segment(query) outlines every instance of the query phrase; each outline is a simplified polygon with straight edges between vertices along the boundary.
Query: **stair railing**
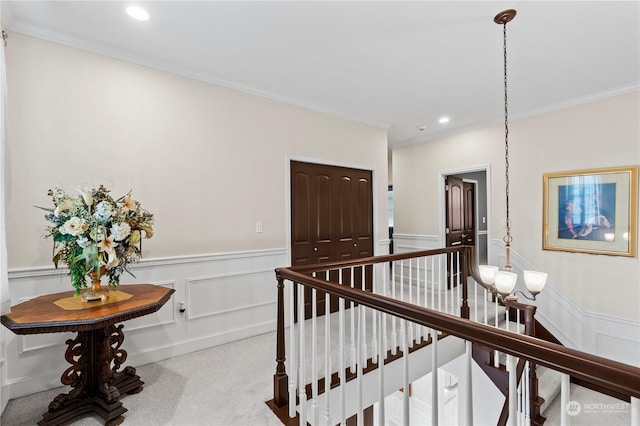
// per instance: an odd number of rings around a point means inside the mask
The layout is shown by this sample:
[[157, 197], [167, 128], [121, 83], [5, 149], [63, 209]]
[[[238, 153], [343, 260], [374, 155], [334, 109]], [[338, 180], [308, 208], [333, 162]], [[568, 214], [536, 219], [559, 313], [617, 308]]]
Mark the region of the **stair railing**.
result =
[[[470, 314], [465, 276], [469, 274], [477, 281], [474, 290], [484, 292], [483, 299], [498, 298], [494, 290], [481, 283], [469, 261], [472, 253], [470, 247], [457, 247], [452, 249], [442, 249], [309, 266], [277, 269], [278, 291], [277, 348], [273, 406], [277, 408], [289, 406], [288, 417], [296, 417], [296, 404], [300, 404], [300, 420], [307, 419], [305, 400], [311, 399], [312, 424], [331, 423], [330, 398], [322, 399], [318, 396], [337, 384], [342, 395], [338, 400], [345, 404], [344, 391], [349, 374], [359, 380], [356, 388], [357, 400], [362, 402], [362, 375], [379, 366], [379, 382], [384, 383], [383, 366], [395, 355], [403, 359], [404, 370], [408, 370], [409, 353], [419, 348], [417, 342], [432, 343], [432, 361], [437, 369], [437, 341], [446, 335], [453, 335], [472, 343], [557, 370], [615, 392], [630, 396], [633, 400], [640, 396], [640, 369], [584, 353], [489, 325], [486, 304], [483, 316], [475, 305], [472, 316], [481, 320], [480, 324], [467, 320]], [[303, 294], [305, 288], [311, 289], [312, 329], [324, 323], [325, 351], [330, 350], [330, 314], [318, 322], [316, 298], [325, 293], [325, 312], [329, 312], [332, 304], [339, 304], [340, 342], [351, 329], [351, 343], [346, 355], [340, 350], [340, 357], [350, 359], [349, 368], [342, 368], [346, 362], [341, 358], [334, 367], [330, 360], [324, 362], [323, 378], [317, 380], [318, 365], [313, 361], [311, 386], [307, 386], [306, 361], [301, 363], [305, 349], [305, 321], [296, 321], [297, 314], [304, 311], [304, 297], [296, 297]], [[530, 312], [523, 316], [525, 332], [536, 308], [507, 300], [506, 312]], [[528, 383], [520, 387], [529, 397], [537, 385], [534, 368], [528, 368]], [[289, 315], [289, 363], [286, 356], [285, 314]], [[435, 274], [445, 275], [442, 269], [434, 266], [446, 264], [451, 272], [444, 280]], [[432, 419], [438, 417], [437, 402], [432, 405]], [[385, 393], [383, 385], [379, 390], [379, 399], [384, 399]], [[289, 291], [285, 294], [285, 284], [290, 282]], [[289, 298], [288, 309], [285, 313], [285, 300]], [[373, 336], [369, 343], [361, 337]], [[408, 412], [408, 402], [404, 401], [404, 411]], [[443, 281], [449, 292], [442, 292]], [[368, 324], [372, 328], [368, 333], [365, 329]], [[357, 413], [362, 413], [363, 407], [359, 406]], [[449, 294], [456, 294], [455, 298], [449, 299]], [[514, 394], [512, 399], [523, 398]], [[406, 385], [410, 383], [405, 373]], [[350, 306], [349, 315], [344, 311]]]

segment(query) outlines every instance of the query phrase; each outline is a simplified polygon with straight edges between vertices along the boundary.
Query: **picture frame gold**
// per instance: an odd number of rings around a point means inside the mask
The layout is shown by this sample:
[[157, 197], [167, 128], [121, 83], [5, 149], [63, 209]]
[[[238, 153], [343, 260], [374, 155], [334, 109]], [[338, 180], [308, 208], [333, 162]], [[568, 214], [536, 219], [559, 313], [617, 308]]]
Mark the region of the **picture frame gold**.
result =
[[631, 166], [547, 173], [543, 175], [543, 250], [550, 250], [618, 256], [637, 257], [638, 184], [638, 165]]

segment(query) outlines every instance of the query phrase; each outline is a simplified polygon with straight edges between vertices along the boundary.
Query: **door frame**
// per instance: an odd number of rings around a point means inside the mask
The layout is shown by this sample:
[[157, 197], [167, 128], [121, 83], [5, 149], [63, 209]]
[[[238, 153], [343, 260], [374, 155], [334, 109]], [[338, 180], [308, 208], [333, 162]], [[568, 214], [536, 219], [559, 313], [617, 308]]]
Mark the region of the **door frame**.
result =
[[[286, 222], [285, 226], [286, 234], [286, 249], [288, 262], [291, 261], [292, 248], [291, 247], [291, 228], [292, 224], [291, 211], [291, 161], [311, 163], [322, 165], [365, 170], [371, 172], [372, 178], [372, 201], [373, 225], [372, 234], [373, 252], [374, 256], [379, 254], [378, 229], [378, 212], [377, 203], [378, 199], [377, 186], [377, 173], [373, 166], [338, 161], [326, 160], [310, 157], [290, 155], [286, 155], [285, 160], [285, 194]], [[385, 187], [385, 197], [386, 195], [386, 185]]]
[[[487, 259], [489, 263], [492, 258], [492, 246], [491, 242], [492, 230], [492, 219], [491, 184], [491, 165], [481, 165], [481, 166], [459, 169], [441, 171], [439, 174], [438, 184], [439, 198], [439, 236], [440, 246], [443, 247], [446, 245], [446, 208], [445, 181], [447, 176], [478, 172], [485, 172], [486, 180], [486, 188], [487, 222]], [[476, 228], [476, 245], [478, 242], [478, 198], [478, 194], [476, 190], [475, 202]], [[478, 254], [476, 252], [476, 260]]]

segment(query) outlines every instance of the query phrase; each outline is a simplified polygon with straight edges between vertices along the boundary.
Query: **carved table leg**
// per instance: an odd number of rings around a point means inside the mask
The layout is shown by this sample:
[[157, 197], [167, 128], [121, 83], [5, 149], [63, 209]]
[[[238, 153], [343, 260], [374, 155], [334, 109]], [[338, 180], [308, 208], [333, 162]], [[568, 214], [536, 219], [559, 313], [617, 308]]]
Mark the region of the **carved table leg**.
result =
[[73, 389], [68, 393], [60, 394], [51, 402], [39, 425], [59, 425], [83, 413], [94, 412], [103, 417], [108, 425], [118, 425], [125, 419], [121, 415], [127, 411], [119, 400], [122, 393], [136, 393], [142, 390], [144, 384], [136, 374], [134, 368], [126, 367], [122, 373], [117, 371], [126, 359], [126, 351], [120, 348], [124, 339], [121, 325], [117, 327], [112, 325], [106, 328], [88, 331], [80, 331], [75, 339], [66, 341], [68, 347], [65, 353], [65, 359], [72, 365], [62, 374], [61, 381], [63, 385], [70, 385]]

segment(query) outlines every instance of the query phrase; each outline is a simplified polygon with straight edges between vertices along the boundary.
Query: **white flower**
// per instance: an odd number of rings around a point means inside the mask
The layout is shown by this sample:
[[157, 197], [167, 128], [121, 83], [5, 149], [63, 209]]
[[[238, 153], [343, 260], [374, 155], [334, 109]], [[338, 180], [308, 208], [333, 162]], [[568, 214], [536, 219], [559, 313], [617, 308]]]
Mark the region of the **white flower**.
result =
[[114, 206], [110, 202], [102, 201], [96, 205], [96, 209], [94, 213], [94, 217], [99, 221], [105, 224], [114, 213]]
[[118, 224], [113, 224], [110, 230], [112, 236], [115, 241], [121, 241], [127, 238], [131, 232], [131, 228], [129, 224], [125, 222]]
[[83, 236], [79, 236], [76, 241], [78, 245], [82, 248], [83, 248], [87, 247], [90, 243], [89, 239]]
[[75, 204], [73, 199], [67, 199], [61, 203], [55, 208], [54, 212], [54, 216], [58, 217], [62, 212], [69, 210], [71, 210], [75, 212], [76, 209]]
[[105, 266], [106, 269], [111, 269], [117, 266], [120, 262], [116, 255], [115, 250], [112, 250], [108, 255], [108, 261], [106, 265]]
[[77, 217], [73, 217], [65, 222], [60, 229], [61, 234], [69, 234], [73, 236], [77, 236], [81, 234], [87, 230], [89, 226], [85, 221]]
[[87, 207], [91, 207], [93, 203], [93, 199], [91, 194], [91, 190], [80, 189], [76, 190], [81, 194], [83, 201], [84, 199], [85, 204]]

